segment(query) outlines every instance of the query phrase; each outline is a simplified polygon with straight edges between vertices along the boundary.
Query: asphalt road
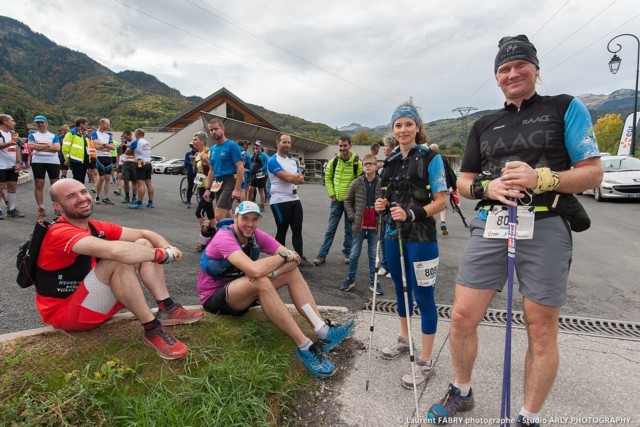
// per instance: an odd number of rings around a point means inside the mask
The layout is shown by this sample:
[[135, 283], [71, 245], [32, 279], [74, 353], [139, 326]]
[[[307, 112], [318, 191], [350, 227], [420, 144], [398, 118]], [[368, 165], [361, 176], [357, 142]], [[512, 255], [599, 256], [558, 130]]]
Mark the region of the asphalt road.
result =
[[[598, 203], [590, 196], [579, 196], [592, 219], [592, 229], [582, 233], [574, 233], [574, 255], [568, 293], [568, 302], [562, 314], [615, 320], [640, 321], [637, 309], [640, 303], [639, 277], [640, 231], [639, 227], [640, 203], [627, 201]], [[130, 210], [120, 203], [121, 197], [113, 195], [114, 206], [95, 205], [94, 219], [112, 221], [128, 227], [152, 229], [162, 234], [175, 245], [182, 249], [185, 256], [182, 262], [171, 264], [165, 268], [170, 291], [175, 298], [184, 305], [199, 303], [195, 288], [198, 271], [199, 254], [193, 251], [197, 234], [197, 226], [193, 209], [186, 209], [179, 199], [178, 189], [181, 176], [154, 175], [156, 209]], [[34, 305], [34, 289], [20, 289], [15, 283], [15, 254], [19, 245], [32, 230], [36, 210], [32, 181], [18, 187], [18, 208], [27, 214], [26, 218], [0, 220], [0, 239], [3, 256], [0, 262], [0, 334], [43, 326]], [[326, 264], [318, 268], [304, 270], [304, 275], [310, 286], [318, 304], [345, 306], [350, 310], [360, 310], [371, 296], [368, 289], [366, 263], [361, 258], [356, 288], [347, 294], [337, 289], [346, 277], [347, 266], [343, 264], [340, 250], [343, 236], [341, 224]], [[458, 217], [449, 208], [447, 219], [450, 235], [439, 237], [440, 249], [440, 265], [436, 291], [436, 302], [440, 304], [452, 304], [454, 281], [460, 257], [469, 235]], [[299, 187], [305, 217], [303, 231], [305, 256], [312, 260], [315, 256], [324, 236], [329, 208], [329, 200], [323, 187], [315, 183]], [[267, 211], [260, 227], [273, 235], [275, 226], [271, 212]], [[469, 222], [474, 214], [472, 201], [462, 200], [463, 212]], [[382, 298], [393, 298], [391, 279], [380, 278], [386, 293]], [[506, 308], [505, 297], [500, 294], [493, 304], [493, 308]], [[516, 294], [514, 309], [521, 309], [520, 297]], [[288, 234], [288, 246], [292, 245]]]

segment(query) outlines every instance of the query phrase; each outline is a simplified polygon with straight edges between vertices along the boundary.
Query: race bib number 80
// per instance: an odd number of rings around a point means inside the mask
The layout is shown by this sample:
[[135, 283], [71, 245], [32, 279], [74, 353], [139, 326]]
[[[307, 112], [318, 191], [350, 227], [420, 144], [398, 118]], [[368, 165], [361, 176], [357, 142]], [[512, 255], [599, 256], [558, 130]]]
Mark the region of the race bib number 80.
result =
[[432, 259], [434, 260], [418, 261], [413, 263], [414, 270], [418, 286], [427, 287], [434, 286], [436, 282], [437, 272], [438, 267], [439, 263], [439, 258]]
[[[495, 207], [490, 210], [487, 218], [483, 237], [494, 239], [508, 239], [508, 211], [500, 207]], [[535, 215], [527, 206], [518, 206], [517, 211], [517, 218], [516, 239], [533, 239]]]

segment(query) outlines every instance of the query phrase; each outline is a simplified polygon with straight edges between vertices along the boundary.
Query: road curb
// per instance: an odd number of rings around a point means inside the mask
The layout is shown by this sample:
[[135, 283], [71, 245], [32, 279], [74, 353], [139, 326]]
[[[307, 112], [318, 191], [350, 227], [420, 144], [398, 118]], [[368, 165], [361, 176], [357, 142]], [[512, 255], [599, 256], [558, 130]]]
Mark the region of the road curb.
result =
[[[61, 331], [50, 326], [43, 327], [32, 329], [9, 333], [0, 335], [0, 344], [8, 343], [17, 339], [20, 338]], [[134, 319], [135, 317], [132, 312], [126, 311], [128, 312], [119, 313], [113, 316], [106, 324], [124, 320]], [[322, 311], [331, 311], [343, 313], [347, 313], [348, 311], [347, 307], [333, 306], [318, 306], [318, 309]], [[202, 305], [191, 305], [183, 307], [188, 310], [202, 310]], [[285, 304], [290, 310], [296, 307], [292, 304]], [[262, 310], [259, 306], [257, 307], [252, 307], [251, 310]], [[152, 312], [157, 312], [157, 308], [153, 308]]]

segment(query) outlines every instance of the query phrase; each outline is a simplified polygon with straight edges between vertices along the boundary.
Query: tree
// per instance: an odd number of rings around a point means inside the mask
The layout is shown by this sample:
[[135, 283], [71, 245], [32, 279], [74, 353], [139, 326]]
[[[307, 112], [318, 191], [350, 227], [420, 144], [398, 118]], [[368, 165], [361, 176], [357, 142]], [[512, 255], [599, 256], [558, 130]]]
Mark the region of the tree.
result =
[[15, 112], [13, 118], [15, 121], [15, 131], [22, 137], [26, 138], [29, 134], [27, 126], [27, 120], [26, 115], [23, 109], [19, 107]]
[[366, 130], [362, 129], [354, 134], [352, 138], [352, 143], [355, 145], [369, 145], [371, 142], [371, 138], [369, 134]]
[[608, 152], [615, 155], [617, 153], [622, 131], [624, 124], [621, 118], [621, 114], [607, 114], [604, 116], [599, 118], [594, 126], [594, 130], [600, 150], [604, 152]]

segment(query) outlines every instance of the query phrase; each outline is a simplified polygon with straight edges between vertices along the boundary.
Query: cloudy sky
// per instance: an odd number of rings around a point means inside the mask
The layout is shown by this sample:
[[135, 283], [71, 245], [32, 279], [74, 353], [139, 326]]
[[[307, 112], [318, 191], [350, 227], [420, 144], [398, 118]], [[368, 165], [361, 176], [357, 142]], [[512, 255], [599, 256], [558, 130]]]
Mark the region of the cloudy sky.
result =
[[527, 34], [537, 48], [544, 85], [538, 88], [539, 94], [607, 94], [619, 88], [634, 88], [637, 45], [633, 37], [620, 37], [622, 65], [617, 75], [610, 75], [607, 64], [612, 55], [607, 50], [607, 42], [618, 33], [640, 34], [640, 11], [635, 0], [513, 0], [343, 1], [244, 0], [228, 1], [200, 0], [171, 0], [13, 1], [3, 0], [2, 14], [20, 20], [57, 43], [82, 52], [116, 72], [129, 69], [147, 72], [184, 94], [205, 97], [224, 86], [244, 100], [273, 110], [338, 127], [355, 122], [370, 127], [387, 123], [396, 105], [412, 97], [426, 121], [457, 116], [451, 109], [471, 106], [481, 110], [500, 107], [503, 99], [492, 74], [498, 39], [506, 35]]

